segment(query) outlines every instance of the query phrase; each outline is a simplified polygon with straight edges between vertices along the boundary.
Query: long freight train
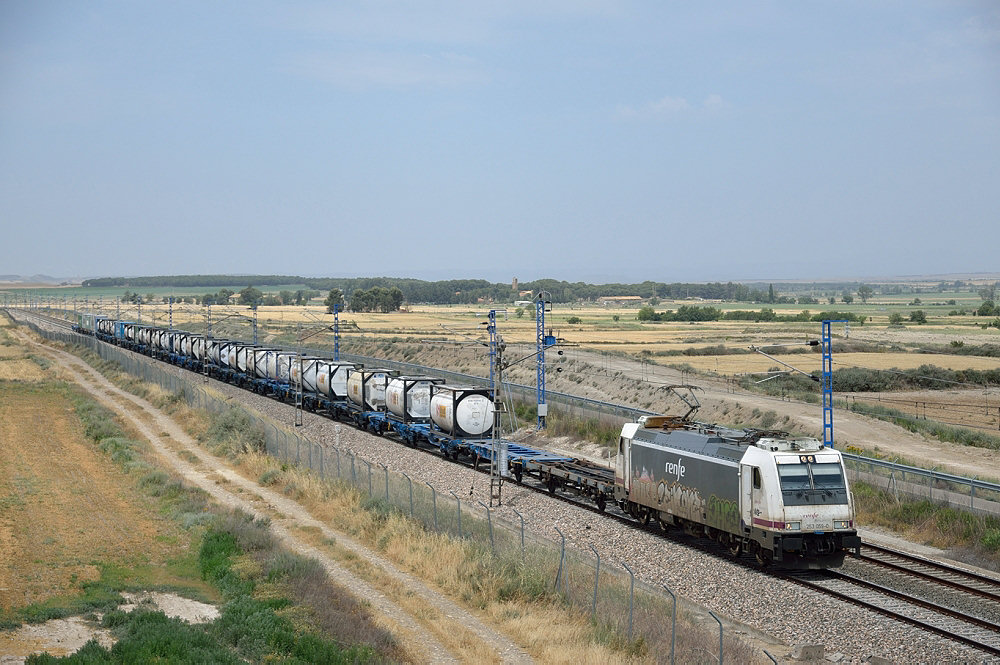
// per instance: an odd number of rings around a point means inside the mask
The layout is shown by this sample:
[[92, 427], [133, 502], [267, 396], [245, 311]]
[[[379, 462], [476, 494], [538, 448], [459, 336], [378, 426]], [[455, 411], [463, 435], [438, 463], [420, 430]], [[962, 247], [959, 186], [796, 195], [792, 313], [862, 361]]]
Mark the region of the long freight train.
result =
[[505, 441], [494, 447], [492, 437], [495, 420], [492, 392], [487, 388], [447, 385], [441, 378], [399, 375], [394, 371], [299, 354], [291, 351], [83, 314], [74, 329], [107, 342], [279, 399], [299, 401], [305, 409], [343, 420], [380, 435], [390, 434], [408, 445], [430, 447], [451, 458], [490, 462], [496, 453], [500, 467], [519, 483], [526, 475], [545, 485], [551, 494], [558, 490], [592, 500], [602, 512], [611, 501], [645, 525], [655, 519], [663, 528], [679, 527], [690, 533], [716, 539], [735, 556], [748, 551], [760, 563], [792, 568], [839, 567], [847, 551], [860, 548], [853, 505], [840, 453], [811, 438], [793, 438], [782, 432], [727, 428], [690, 421], [685, 417], [651, 416], [623, 425], [614, 469]]

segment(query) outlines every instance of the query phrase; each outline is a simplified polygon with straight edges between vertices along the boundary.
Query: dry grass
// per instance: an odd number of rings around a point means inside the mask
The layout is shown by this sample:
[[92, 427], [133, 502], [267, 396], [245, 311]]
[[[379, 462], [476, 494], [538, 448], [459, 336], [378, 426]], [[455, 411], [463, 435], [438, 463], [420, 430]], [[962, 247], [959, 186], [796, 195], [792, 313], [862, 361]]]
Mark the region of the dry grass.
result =
[[[500, 565], [471, 543], [428, 531], [418, 524], [396, 513], [380, 514], [363, 509], [363, 496], [356, 491], [324, 482], [311, 473], [292, 468], [283, 468], [279, 462], [263, 454], [247, 454], [240, 457], [241, 471], [250, 478], [265, 479], [265, 484], [279, 488], [307, 508], [312, 515], [357, 538], [402, 568], [463, 605], [477, 608], [501, 630], [529, 649], [538, 661], [558, 663], [620, 663], [643, 662], [652, 659], [652, 655], [633, 652], [633, 645], [614, 640], [591, 623], [586, 615], [568, 608], [547, 590], [550, 586], [547, 574], [538, 595], [516, 593], [511, 598], [510, 574], [524, 574], [528, 590], [537, 571], [515, 565]], [[339, 555], [362, 576], [376, 584], [399, 604], [424, 617], [438, 638], [473, 662], [481, 661], [481, 655], [472, 650], [477, 642], [461, 632], [455, 634], [446, 617], [441, 617], [396, 582], [342, 549]], [[687, 633], [691, 649], [700, 648], [707, 637], [700, 634], [701, 629], [682, 622], [680, 632]], [[734, 640], [726, 649], [740, 650], [752, 658], [752, 649]], [[313, 544], [322, 545], [321, 537], [316, 533]]]
[[0, 359], [0, 380], [35, 382], [41, 381], [47, 378], [45, 372], [39, 364], [29, 358], [18, 358], [6, 358]]

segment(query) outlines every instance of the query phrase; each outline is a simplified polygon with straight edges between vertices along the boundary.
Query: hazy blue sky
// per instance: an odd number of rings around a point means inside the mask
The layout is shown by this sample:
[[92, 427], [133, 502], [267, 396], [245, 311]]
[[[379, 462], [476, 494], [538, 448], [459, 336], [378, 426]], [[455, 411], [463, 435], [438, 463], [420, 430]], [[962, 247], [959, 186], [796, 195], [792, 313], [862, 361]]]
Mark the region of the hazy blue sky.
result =
[[249, 272], [339, 276], [392, 275], [437, 278], [700, 281], [877, 276], [1000, 270], [1000, 2], [624, 2], [594, 0], [475, 2], [135, 2], [7, 0], [0, 2], [0, 272], [68, 276]]

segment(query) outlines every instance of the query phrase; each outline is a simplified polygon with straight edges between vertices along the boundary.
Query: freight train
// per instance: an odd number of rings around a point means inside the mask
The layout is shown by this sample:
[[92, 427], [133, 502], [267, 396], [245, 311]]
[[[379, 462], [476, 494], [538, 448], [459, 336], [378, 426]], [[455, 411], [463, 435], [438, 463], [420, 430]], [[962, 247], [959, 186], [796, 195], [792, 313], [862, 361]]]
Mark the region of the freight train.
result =
[[653, 521], [720, 542], [734, 557], [747, 552], [761, 564], [792, 568], [839, 567], [848, 551], [861, 548], [856, 528], [854, 507], [840, 453], [812, 438], [790, 437], [785, 432], [729, 428], [696, 422], [685, 416], [648, 416], [622, 426], [614, 469], [492, 437], [498, 420], [490, 388], [448, 385], [439, 377], [399, 375], [394, 371], [232, 340], [83, 314], [74, 329], [99, 339], [275, 398], [300, 404], [304, 409], [348, 422], [379, 435], [392, 435], [407, 445], [431, 448], [450, 458], [469, 460], [476, 467], [495, 458], [505, 475], [519, 483], [527, 476], [546, 488], [593, 502], [602, 513], [610, 502], [645, 525]]

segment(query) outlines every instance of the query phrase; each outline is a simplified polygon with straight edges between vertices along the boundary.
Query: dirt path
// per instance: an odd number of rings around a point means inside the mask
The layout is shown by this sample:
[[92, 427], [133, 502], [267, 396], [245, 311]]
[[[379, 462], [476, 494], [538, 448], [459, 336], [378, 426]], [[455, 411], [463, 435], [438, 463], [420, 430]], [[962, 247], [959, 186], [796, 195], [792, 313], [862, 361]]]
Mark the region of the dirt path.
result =
[[[79, 359], [69, 353], [39, 345], [21, 333], [26, 344], [41, 348], [57, 363], [73, 372], [81, 386], [102, 403], [127, 418], [150, 443], [159, 456], [189, 482], [205, 490], [223, 505], [243, 510], [257, 517], [269, 516], [274, 534], [296, 552], [316, 559], [323, 565], [331, 579], [367, 602], [388, 621], [407, 650], [417, 662], [450, 663], [462, 660], [445, 643], [461, 643], [466, 653], [476, 653], [476, 662], [531, 663], [532, 659], [524, 650], [475, 616], [349, 537], [312, 518], [303, 507], [284, 496], [250, 481], [201, 448], [176, 422], [144, 399], [124, 392]], [[421, 597], [423, 607], [418, 616], [395, 603], [381, 590], [363, 581], [321, 549], [307, 543], [293, 532], [305, 528], [319, 531], [338, 546], [349, 550], [405, 588], [407, 593]], [[198, 459], [192, 464], [177, 453], [180, 449], [188, 459]]]
[[[876, 447], [890, 458], [897, 456], [939, 467], [946, 471], [966, 476], [1000, 479], [1000, 451], [974, 447], [928, 439], [886, 422], [838, 409], [834, 414], [835, 443], [839, 449], [852, 444], [871, 450]], [[822, 406], [786, 400], [744, 391], [724, 382], [701, 376], [693, 379], [677, 370], [657, 365], [653, 366], [621, 357], [612, 357], [577, 350], [573, 356], [581, 361], [622, 373], [637, 380], [645, 379], [652, 383], [668, 384], [693, 383], [702, 388], [697, 394], [706, 412], [718, 412], [723, 406], [738, 403], [744, 407], [771, 410], [790, 418], [797, 428], [810, 432], [822, 433]]]

